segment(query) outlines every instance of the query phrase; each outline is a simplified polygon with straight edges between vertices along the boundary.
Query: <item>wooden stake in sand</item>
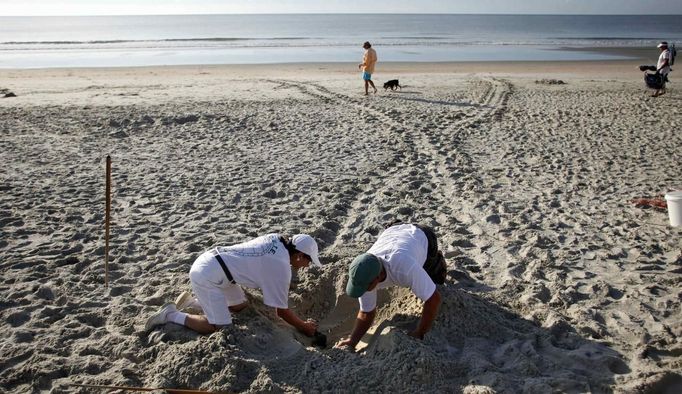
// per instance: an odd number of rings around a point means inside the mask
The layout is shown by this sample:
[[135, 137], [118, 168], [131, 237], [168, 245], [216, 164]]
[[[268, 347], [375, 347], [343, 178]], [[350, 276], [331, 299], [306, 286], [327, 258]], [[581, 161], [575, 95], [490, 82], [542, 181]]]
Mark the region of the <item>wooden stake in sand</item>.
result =
[[214, 392], [198, 390], [188, 389], [181, 389], [159, 388], [132, 387], [126, 386], [113, 386], [99, 385], [77, 384], [71, 384], [71, 386], [90, 388], [110, 390], [135, 391], [141, 392], [160, 391], [164, 391], [170, 394], [188, 394], [211, 393], [217, 394], [226, 393], [230, 392]]
[[110, 217], [111, 199], [110, 195], [111, 183], [111, 159], [109, 155], [107, 155], [106, 160], [106, 194], [105, 231], [105, 288], [108, 287], [108, 274], [109, 252], [109, 233]]

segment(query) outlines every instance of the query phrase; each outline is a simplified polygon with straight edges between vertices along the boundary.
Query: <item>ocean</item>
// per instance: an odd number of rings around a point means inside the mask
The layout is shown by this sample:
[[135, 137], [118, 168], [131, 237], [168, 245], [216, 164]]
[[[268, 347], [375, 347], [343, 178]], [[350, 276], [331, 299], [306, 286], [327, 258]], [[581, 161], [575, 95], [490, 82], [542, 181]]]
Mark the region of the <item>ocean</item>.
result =
[[123, 66], [241, 64], [308, 62], [358, 62], [362, 54], [362, 43], [369, 40], [377, 51], [381, 62], [514, 61], [602, 60], [627, 58], [611, 52], [587, 49], [607, 47], [652, 47], [652, 58], [657, 54], [655, 46], [659, 41], [682, 42], [682, 15], [594, 16], [542, 15], [328, 14], [280, 14], [273, 15], [104, 16], [88, 17], [0, 17], [0, 68], [91, 67], [119, 67]]

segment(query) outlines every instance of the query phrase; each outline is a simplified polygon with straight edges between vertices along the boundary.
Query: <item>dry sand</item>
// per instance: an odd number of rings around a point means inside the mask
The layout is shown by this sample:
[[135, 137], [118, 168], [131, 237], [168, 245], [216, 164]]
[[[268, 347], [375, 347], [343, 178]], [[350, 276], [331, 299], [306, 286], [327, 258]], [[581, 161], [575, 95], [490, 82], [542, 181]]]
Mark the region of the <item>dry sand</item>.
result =
[[[0, 329], [0, 392], [94, 392], [68, 386], [79, 383], [262, 392], [463, 392], [467, 393], [630, 392], [682, 392], [682, 229], [669, 227], [665, 210], [635, 208], [630, 199], [662, 196], [666, 191], [682, 187], [682, 106], [673, 72], [673, 90], [659, 99], [648, 97], [635, 62], [379, 65], [376, 82], [399, 77], [404, 89], [364, 98], [355, 65], [311, 65], [2, 71], [0, 85], [18, 95], [0, 101]], [[397, 218], [435, 226], [449, 263], [449, 282], [440, 288], [444, 301], [433, 329], [422, 342], [404, 334], [417, 320], [422, 304], [405, 288], [384, 292], [376, 323], [360, 352], [313, 348], [263, 306], [258, 291], [248, 291], [252, 306], [236, 317], [234, 326], [204, 338], [171, 323], [148, 334], [142, 331], [146, 316], [188, 287], [188, 269], [203, 249], [239, 242], [268, 232], [309, 232], [317, 238], [325, 267], [300, 271], [292, 285], [290, 304], [301, 316], [317, 318], [332, 341], [349, 332], [358, 306], [343, 294], [347, 265], [355, 254], [367, 249], [385, 224]], [[110, 287], [104, 290], [104, 156], [113, 157], [113, 198]], [[536, 84], [542, 78], [562, 79], [565, 85]]]

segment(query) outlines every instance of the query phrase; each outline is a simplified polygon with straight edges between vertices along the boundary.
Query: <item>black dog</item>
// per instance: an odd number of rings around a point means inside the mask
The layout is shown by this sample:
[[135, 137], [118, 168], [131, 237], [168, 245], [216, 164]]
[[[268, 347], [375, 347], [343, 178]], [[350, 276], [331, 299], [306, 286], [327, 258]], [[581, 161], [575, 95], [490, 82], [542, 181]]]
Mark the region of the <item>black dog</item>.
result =
[[397, 79], [393, 79], [395, 80], [390, 80], [383, 85], [384, 89], [386, 90], [390, 88], [392, 91], [397, 89], [398, 88], [402, 89], [399, 83], [399, 80]]

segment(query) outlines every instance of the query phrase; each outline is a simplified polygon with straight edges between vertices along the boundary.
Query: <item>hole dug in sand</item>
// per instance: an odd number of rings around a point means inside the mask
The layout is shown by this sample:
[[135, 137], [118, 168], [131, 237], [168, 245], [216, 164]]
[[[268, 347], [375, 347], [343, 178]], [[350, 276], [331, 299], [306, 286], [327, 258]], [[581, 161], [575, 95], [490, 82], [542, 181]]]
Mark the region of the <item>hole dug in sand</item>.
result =
[[[307, 350], [298, 355], [297, 360], [307, 360], [305, 373], [287, 377], [286, 381], [306, 390], [333, 390], [340, 387], [349, 391], [376, 390], [418, 391], [422, 390], [484, 392], [488, 388], [535, 392], [608, 392], [616, 375], [627, 374], [629, 370], [621, 355], [601, 344], [583, 338], [568, 324], [559, 332], [538, 326], [490, 301], [456, 288], [454, 283], [438, 287], [444, 300], [432, 330], [422, 342], [406, 335], [418, 323], [423, 303], [414, 296], [409, 289], [395, 288], [380, 291], [375, 322], [361, 342], [356, 353], [330, 348], [320, 351]], [[302, 298], [328, 301], [331, 292], [335, 297], [334, 306], [326, 315], [320, 316], [320, 330], [326, 334], [331, 345], [351, 332], [358, 310], [358, 301], [344, 295], [345, 266], [334, 264], [325, 268], [319, 287], [310, 289]], [[332, 293], [329, 282], [324, 283], [324, 276], [337, 279]], [[337, 271], [338, 275], [331, 275], [329, 271]]]

